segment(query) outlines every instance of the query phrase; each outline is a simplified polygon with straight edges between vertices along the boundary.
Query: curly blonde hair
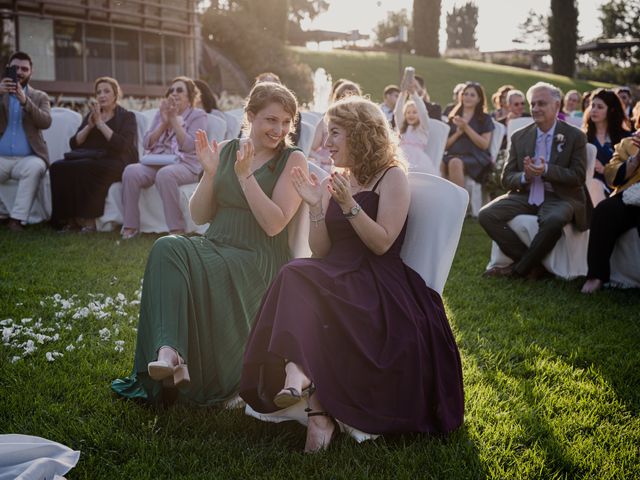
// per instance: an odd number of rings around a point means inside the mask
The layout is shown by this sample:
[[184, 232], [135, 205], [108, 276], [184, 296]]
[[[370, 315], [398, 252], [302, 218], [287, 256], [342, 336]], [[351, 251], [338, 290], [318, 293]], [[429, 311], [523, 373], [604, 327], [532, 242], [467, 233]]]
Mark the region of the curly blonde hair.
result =
[[380, 107], [371, 101], [362, 97], [350, 96], [338, 101], [329, 108], [326, 114], [328, 122], [333, 122], [347, 131], [347, 146], [352, 165], [349, 169], [352, 174], [360, 185], [366, 186], [381, 172], [392, 166], [400, 166], [406, 173], [406, 164], [398, 152], [397, 141]]
[[[294, 122], [297, 114], [298, 106], [297, 100], [295, 94], [288, 88], [284, 85], [272, 82], [261, 82], [255, 84], [248, 97], [244, 108], [243, 131], [243, 136], [249, 136], [250, 130], [250, 123], [248, 120], [248, 112], [256, 114], [268, 106], [272, 103], [279, 103], [287, 113], [291, 115], [291, 125], [289, 133], [295, 132], [295, 126]], [[286, 135], [284, 139], [278, 147], [278, 150], [291, 146], [291, 142], [290, 135]]]

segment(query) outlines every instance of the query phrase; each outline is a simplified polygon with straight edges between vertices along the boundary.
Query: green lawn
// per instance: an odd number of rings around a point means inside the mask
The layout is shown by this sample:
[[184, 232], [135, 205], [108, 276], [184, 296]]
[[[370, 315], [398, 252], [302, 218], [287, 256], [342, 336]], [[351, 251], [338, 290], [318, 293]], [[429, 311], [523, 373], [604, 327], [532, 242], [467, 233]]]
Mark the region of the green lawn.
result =
[[[327, 454], [303, 456], [304, 428], [294, 424], [271, 425], [246, 417], [241, 410], [171, 408], [163, 412], [111, 397], [109, 381], [130, 371], [134, 352], [137, 300], [146, 257], [155, 237], [148, 236], [121, 243], [116, 234], [59, 235], [44, 227], [33, 227], [20, 236], [0, 229], [0, 320], [4, 343], [0, 348], [0, 432], [31, 434], [55, 440], [82, 451], [79, 465], [69, 473], [68, 479], [160, 478], [427, 478], [441, 479], [640, 478], [640, 351], [640, 296], [638, 290], [608, 290], [590, 297], [578, 293], [580, 283], [555, 280], [533, 283], [479, 277], [489, 256], [490, 242], [476, 222], [468, 219], [443, 297], [462, 354], [466, 396], [466, 420], [461, 430], [444, 439], [418, 435], [379, 439], [359, 445], [341, 436]], [[24, 356], [29, 339], [35, 350]]]
[[[572, 79], [567, 77], [513, 67], [464, 60], [446, 59], [433, 59], [404, 53], [402, 57], [402, 66], [414, 66], [417, 73], [424, 77], [432, 100], [445, 105], [451, 101], [452, 89], [458, 83], [470, 80], [480, 82], [483, 86], [490, 103], [490, 96], [500, 85], [511, 84], [525, 92], [533, 84], [539, 81], [549, 81], [565, 91], [574, 88], [582, 92], [605, 84]], [[397, 54], [378, 52], [355, 52], [345, 51], [315, 52], [304, 49], [294, 49], [301, 61], [315, 69], [322, 67], [331, 74], [333, 79], [345, 78], [358, 82], [363, 88], [364, 92], [377, 102], [381, 102], [383, 89], [387, 84], [394, 83], [398, 84], [400, 80], [399, 62]]]

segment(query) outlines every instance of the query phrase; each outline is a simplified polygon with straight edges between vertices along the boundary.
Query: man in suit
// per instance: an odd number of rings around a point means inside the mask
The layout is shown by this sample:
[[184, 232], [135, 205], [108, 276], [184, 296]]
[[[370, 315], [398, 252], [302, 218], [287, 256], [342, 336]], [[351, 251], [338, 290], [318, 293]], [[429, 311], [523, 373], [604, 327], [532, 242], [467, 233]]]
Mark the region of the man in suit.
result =
[[[561, 91], [554, 86], [540, 81], [528, 90], [527, 95], [534, 123], [513, 133], [509, 157], [502, 173], [501, 180], [508, 193], [496, 199], [480, 210], [479, 222], [504, 253], [515, 261], [509, 267], [495, 267], [485, 272], [485, 276], [513, 276], [537, 279], [549, 274], [540, 263], [553, 248], [560, 237], [564, 226], [572, 221], [580, 231], [588, 230], [591, 205], [585, 192], [586, 152], [587, 139], [583, 132], [557, 119], [561, 101]], [[538, 217], [539, 229], [530, 246], [526, 246], [508, 226], [508, 222], [519, 214], [532, 214]]]
[[18, 180], [18, 189], [13, 205], [5, 205], [0, 199], [0, 220], [7, 221], [9, 229], [13, 231], [22, 231], [26, 222], [42, 177], [48, 165], [48, 153], [42, 130], [49, 128], [51, 124], [50, 104], [47, 94], [28, 86], [32, 73], [32, 61], [29, 55], [23, 52], [15, 52], [9, 59], [9, 67], [15, 67], [16, 79], [4, 75], [0, 83], [0, 184], [12, 179]]

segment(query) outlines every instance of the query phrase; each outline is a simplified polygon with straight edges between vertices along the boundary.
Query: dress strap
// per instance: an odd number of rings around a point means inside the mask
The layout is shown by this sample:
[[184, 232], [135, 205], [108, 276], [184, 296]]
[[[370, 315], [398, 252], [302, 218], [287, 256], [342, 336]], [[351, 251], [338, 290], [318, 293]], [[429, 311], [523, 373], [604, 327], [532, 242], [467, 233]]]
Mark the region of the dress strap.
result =
[[394, 167], [390, 167], [386, 169], [378, 180], [375, 184], [371, 190], [375, 192], [379, 184], [390, 169]]

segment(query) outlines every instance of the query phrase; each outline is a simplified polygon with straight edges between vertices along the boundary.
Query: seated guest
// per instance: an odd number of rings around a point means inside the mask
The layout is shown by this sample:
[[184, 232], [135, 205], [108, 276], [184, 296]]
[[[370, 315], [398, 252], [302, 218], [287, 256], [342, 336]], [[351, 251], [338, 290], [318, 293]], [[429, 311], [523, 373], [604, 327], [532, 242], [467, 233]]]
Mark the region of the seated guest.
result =
[[409, 164], [410, 170], [415, 170], [436, 175], [440, 174], [434, 166], [432, 161], [426, 151], [429, 133], [428, 114], [426, 107], [421, 99], [416, 92], [415, 84], [407, 85], [403, 81], [403, 89], [396, 104], [394, 117], [401, 119], [397, 128], [400, 138], [400, 146]]
[[446, 144], [446, 152], [441, 165], [441, 176], [464, 188], [464, 176], [468, 175], [479, 183], [483, 183], [491, 170], [492, 162], [489, 150], [492, 132], [494, 128], [492, 119], [486, 112], [486, 106], [484, 92], [480, 84], [471, 81], [464, 88], [461, 96], [461, 100], [451, 112], [449, 116], [450, 133]]
[[141, 163], [133, 164], [125, 168], [123, 175], [122, 199], [124, 213], [123, 218], [122, 239], [130, 239], [137, 235], [140, 227], [140, 214], [138, 205], [141, 189], [150, 187], [155, 183], [161, 198], [169, 232], [176, 234], [184, 233], [186, 224], [180, 209], [179, 186], [197, 182], [202, 168], [195, 155], [195, 131], [207, 129], [208, 120], [204, 111], [195, 107], [199, 93], [193, 80], [186, 77], [176, 77], [172, 82], [143, 141], [145, 153], [175, 155], [179, 161], [168, 165], [160, 166]]
[[491, 117], [497, 121], [499, 121], [505, 117], [508, 113], [507, 104], [507, 96], [510, 90], [514, 89], [516, 87], [506, 84], [508, 85], [503, 85], [493, 94], [491, 98], [494, 109], [491, 113]]
[[[215, 95], [209, 85], [204, 81], [197, 78], [194, 82], [200, 94], [196, 107], [201, 109], [210, 114], [216, 114], [221, 113], [218, 107], [217, 100]], [[221, 118], [225, 119], [224, 113]]]
[[633, 118], [633, 108], [634, 104], [632, 95], [630, 87], [626, 86], [616, 87], [615, 91], [622, 103], [624, 112], [627, 118]]
[[582, 116], [582, 111], [580, 110], [581, 96], [577, 90], [569, 90], [564, 97], [563, 111], [567, 116], [580, 117]]
[[386, 119], [377, 105], [360, 97], [353, 96], [332, 104], [327, 113], [330, 134], [327, 142], [336, 166], [346, 169], [346, 173], [335, 173], [321, 184], [315, 175], [307, 176], [303, 169], [294, 169], [293, 184], [310, 208], [311, 226], [309, 242], [315, 258], [294, 260], [282, 268], [264, 298], [246, 348], [239, 393], [255, 412], [272, 413], [297, 403], [303, 395], [308, 397], [308, 418], [305, 453], [326, 449], [338, 428], [336, 421], [370, 434], [414, 432], [447, 433], [457, 429], [463, 422], [463, 391], [460, 358], [440, 296], [428, 287], [417, 273], [403, 263], [400, 253], [405, 234], [410, 192], [406, 175]]
[[[509, 121], [515, 118], [530, 117], [530, 114], [524, 111], [525, 103], [525, 97], [524, 93], [516, 89], [511, 89], [507, 95], [507, 115], [498, 121], [507, 127]], [[502, 142], [501, 149], [503, 150], [507, 148], [507, 136], [505, 135]]]
[[65, 159], [52, 164], [50, 170], [52, 201], [52, 224], [57, 228], [69, 229], [80, 227], [82, 232], [93, 232], [96, 228], [95, 219], [103, 215], [105, 200], [111, 185], [121, 180], [123, 171], [127, 164], [138, 162], [137, 135], [137, 125], [135, 115], [117, 104], [122, 95], [119, 84], [115, 79], [108, 77], [100, 77], [94, 83], [95, 100], [89, 102], [89, 112], [84, 119], [77, 132], [70, 140], [71, 152], [65, 155]]
[[[332, 161], [329, 150], [325, 145], [326, 140], [329, 135], [327, 123], [324, 119], [317, 124], [309, 155], [309, 159], [326, 171], [331, 171], [333, 162]], [[345, 79], [339, 79], [340, 82], [334, 90], [331, 102], [332, 103], [349, 96], [362, 96], [362, 91], [358, 84]]]
[[440, 104], [431, 101], [430, 96], [427, 90], [424, 78], [420, 75], [415, 75], [416, 89], [418, 96], [422, 98], [424, 102], [428, 112], [430, 118], [441, 119], [442, 115], [442, 108]]
[[457, 105], [460, 100], [460, 96], [466, 84], [464, 83], [459, 83], [453, 88], [452, 96], [453, 102], [447, 104], [445, 108], [442, 113], [443, 117], [448, 117], [452, 109]]
[[0, 185], [12, 179], [17, 180], [18, 184], [17, 191], [13, 205], [5, 205], [0, 199], [0, 220], [7, 223], [10, 231], [19, 232], [24, 230], [23, 224], [27, 222], [42, 177], [49, 163], [47, 146], [41, 131], [49, 128], [52, 122], [48, 94], [30, 86], [29, 82], [33, 71], [32, 61], [29, 55], [23, 52], [15, 52], [10, 56], [8, 66], [15, 71], [15, 76], [2, 78], [0, 85]]
[[610, 197], [600, 202], [594, 210], [591, 224], [587, 257], [588, 265], [587, 280], [581, 289], [582, 293], [592, 293], [601, 289], [603, 285], [609, 281], [610, 273], [610, 266], [609, 261], [617, 240], [622, 234], [634, 227], [638, 228], [640, 235], [640, 206], [626, 204], [623, 198], [623, 192], [633, 185], [637, 188], [640, 184], [640, 120], [636, 120], [635, 126], [637, 130], [635, 134], [622, 140], [615, 148], [615, 152], [610, 162], [606, 165], [604, 173], [608, 184], [614, 189]]
[[614, 148], [622, 139], [630, 135], [629, 131], [625, 128], [626, 118], [621, 101], [612, 90], [598, 89], [591, 94], [591, 106], [587, 108], [583, 121], [583, 130], [587, 136], [588, 142], [594, 145], [597, 149], [597, 160], [595, 164], [594, 176], [602, 186], [602, 197], [595, 199], [591, 199], [594, 206], [608, 196], [611, 190], [608, 186], [604, 176], [605, 166], [613, 156]]
[[[506, 267], [495, 267], [484, 273], [488, 276], [526, 276], [531, 279], [543, 278], [547, 273], [541, 262], [552, 249], [561, 235], [563, 227], [572, 221], [581, 232], [589, 228], [587, 200], [585, 189], [586, 154], [586, 136], [579, 130], [557, 119], [562, 96], [559, 89], [547, 83], [539, 82], [528, 89], [527, 96], [535, 123], [513, 133], [508, 160], [502, 173], [502, 183], [509, 191], [479, 210], [479, 222], [504, 253], [516, 263]], [[509, 221], [519, 214], [529, 214], [538, 216], [539, 230], [528, 248], [508, 225]]]
[[245, 107], [250, 132], [247, 140], [234, 139], [219, 145], [214, 141], [210, 143], [204, 130], [196, 133], [197, 159], [205, 172], [190, 202], [191, 215], [197, 224], [211, 223], [204, 237], [169, 236], [158, 239], [150, 253], [144, 276], [134, 366], [132, 376], [112, 382], [112, 390], [124, 397], [144, 400], [150, 403], [163, 403], [173, 395], [178, 402], [206, 406], [219, 405], [237, 395], [244, 347], [263, 295], [275, 274], [290, 259], [287, 226], [300, 205], [301, 200], [292, 183], [291, 172], [294, 167], [307, 170], [304, 154], [289, 145], [287, 136], [297, 109], [296, 97], [284, 86], [266, 81], [253, 87]]
[[387, 85], [384, 90], [383, 95], [383, 102], [380, 106], [387, 119], [390, 125], [393, 120], [394, 111], [400, 91], [397, 85]]

